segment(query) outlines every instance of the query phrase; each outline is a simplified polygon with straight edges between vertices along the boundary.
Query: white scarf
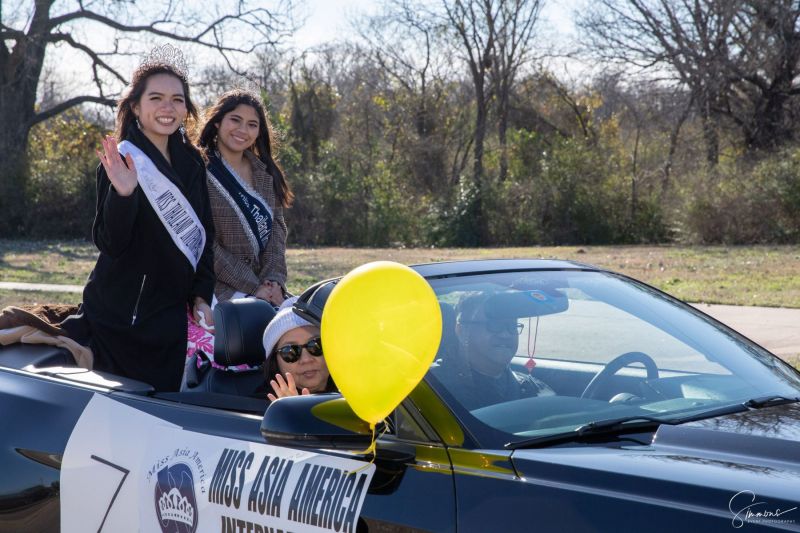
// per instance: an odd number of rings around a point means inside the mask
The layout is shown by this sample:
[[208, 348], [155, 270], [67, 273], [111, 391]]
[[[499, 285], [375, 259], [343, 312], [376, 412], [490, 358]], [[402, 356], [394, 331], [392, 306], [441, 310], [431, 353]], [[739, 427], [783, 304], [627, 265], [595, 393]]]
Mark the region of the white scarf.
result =
[[123, 141], [118, 146], [119, 152], [124, 155], [130, 155], [134, 161], [139, 183], [147, 199], [159, 217], [162, 223], [176, 245], [189, 261], [195, 271], [205, 246], [207, 233], [187, 198], [181, 192], [178, 187], [165, 176], [142, 150], [129, 141]]

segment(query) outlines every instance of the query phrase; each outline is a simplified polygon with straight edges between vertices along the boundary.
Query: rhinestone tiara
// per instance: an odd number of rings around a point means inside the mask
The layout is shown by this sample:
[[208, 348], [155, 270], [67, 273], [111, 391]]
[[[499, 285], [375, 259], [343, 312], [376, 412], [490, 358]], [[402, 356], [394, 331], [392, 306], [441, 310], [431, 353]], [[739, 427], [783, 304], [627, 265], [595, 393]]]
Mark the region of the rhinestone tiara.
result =
[[165, 65], [171, 67], [180, 78], [184, 81], [188, 81], [188, 67], [187, 62], [181, 50], [167, 43], [153, 48], [139, 66], [138, 70], [144, 70], [152, 67]]
[[256, 97], [260, 97], [263, 87], [258, 81], [245, 75], [240, 75], [232, 80], [231, 86], [231, 90], [239, 90], [251, 93]]

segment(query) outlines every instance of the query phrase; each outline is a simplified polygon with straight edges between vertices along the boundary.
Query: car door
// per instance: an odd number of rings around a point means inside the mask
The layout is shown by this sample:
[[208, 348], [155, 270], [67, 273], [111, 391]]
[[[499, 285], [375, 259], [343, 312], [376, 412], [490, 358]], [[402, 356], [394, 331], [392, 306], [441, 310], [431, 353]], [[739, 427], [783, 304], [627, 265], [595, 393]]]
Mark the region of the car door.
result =
[[[214, 435], [240, 441], [263, 443], [259, 430], [261, 414], [192, 405], [188, 397], [179, 402], [180, 394], [163, 399], [148, 396], [139, 392], [113, 390], [121, 384], [113, 381], [104, 382], [100, 375], [76, 369], [84, 375], [93, 374], [96, 384], [79, 383], [44, 372], [37, 374], [26, 370], [0, 367], [0, 468], [4, 474], [0, 478], [0, 531], [58, 531], [61, 520], [60, 501], [62, 497], [62, 470], [64, 455], [76, 425], [94, 398], [103, 398], [191, 434]], [[128, 471], [135, 468], [113, 444], [104, 440], [104, 430], [108, 427], [126, 428], [126, 420], [102, 420], [88, 439], [90, 445], [98, 444], [97, 459]], [[146, 435], [135, 435], [130, 439], [134, 446], [145, 448], [149, 444]], [[137, 383], [131, 382], [129, 389], [136, 389]]]
[[[389, 430], [378, 439], [374, 473], [361, 510], [357, 531], [389, 531], [398, 532], [435, 531], [444, 533], [456, 531], [456, 513], [452, 469], [446, 446], [413, 402], [407, 402], [394, 412]], [[253, 414], [177, 403], [128, 395], [115, 400], [179, 426], [187, 433], [198, 433], [249, 442], [265, 443], [260, 431], [261, 417]], [[357, 453], [342, 454], [328, 450], [313, 450], [317, 453], [334, 457], [347, 457], [367, 464], [366, 457]]]
[[460, 427], [452, 424], [451, 416], [423, 381], [385, 422], [377, 425], [375, 438], [368, 424], [357, 417], [340, 394], [321, 394], [283, 398], [273, 403], [265, 414], [262, 427], [267, 443], [288, 448], [307, 449], [332, 456], [347, 457], [358, 461], [358, 470], [375, 468], [362, 510], [357, 531], [395, 531], [400, 532], [429, 531], [456, 532], [455, 494], [447, 443], [464, 440]]
[[[5, 475], [2, 479], [0, 531], [58, 531], [61, 524], [61, 505], [65, 501], [93, 502], [91, 507], [80, 515], [82, 527], [93, 520], [92, 529], [114, 528], [113, 515], [121, 506], [121, 496], [132, 489], [132, 471], [158, 467], [133, 460], [131, 450], [144, 450], [154, 445], [155, 433], [135, 430], [137, 417], [151, 417], [168, 435], [179, 435], [188, 451], [193, 440], [215, 438], [225, 443], [265, 443], [259, 429], [263, 418], [252, 406], [246, 411], [238, 411], [229, 405], [224, 409], [214, 407], [213, 395], [162, 394], [158, 397], [69, 382], [64, 379], [3, 368], [0, 372], [0, 402], [5, 412], [0, 422], [5, 446], [0, 457]], [[446, 445], [415, 403], [408, 401], [393, 414], [390, 430], [379, 438], [375, 472], [363, 503], [357, 530], [426, 531], [456, 531], [456, 516], [452, 469]], [[93, 404], [106, 402], [115, 405], [114, 413], [94, 421], [81, 446], [95, 463], [89, 481], [74, 485], [63, 485], [62, 460], [76, 426]], [[367, 464], [365, 457], [357, 453], [340, 454], [324, 450], [315, 450], [320, 456], [345, 457]], [[205, 465], [206, 484], [214, 477], [215, 465]], [[152, 505], [144, 498], [138, 497], [137, 505]], [[236, 398], [226, 398], [221, 403], [236, 403]]]
[[70, 385], [58, 380], [35, 376], [20, 370], [0, 367], [0, 473], [0, 532], [34, 531], [55, 532], [59, 530], [59, 477], [62, 453], [74, 425], [92, 394], [91, 390]]
[[414, 402], [406, 401], [393, 413], [389, 430], [378, 441], [375, 462], [376, 470], [363, 509], [362, 516], [368, 531], [387, 531], [398, 532], [433, 531], [445, 533], [457, 531], [455, 500], [452, 469], [447, 448], [433, 427], [422, 415], [418, 406]]

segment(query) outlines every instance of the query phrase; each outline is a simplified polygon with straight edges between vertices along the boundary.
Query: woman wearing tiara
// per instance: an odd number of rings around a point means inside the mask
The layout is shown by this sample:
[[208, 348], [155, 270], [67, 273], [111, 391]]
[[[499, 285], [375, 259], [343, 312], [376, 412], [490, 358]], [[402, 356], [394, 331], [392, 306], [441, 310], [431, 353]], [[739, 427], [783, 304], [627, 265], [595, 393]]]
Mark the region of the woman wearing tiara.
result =
[[198, 143], [207, 159], [208, 189], [216, 232], [214, 244], [214, 255], [216, 278], [215, 296], [219, 301], [237, 297], [252, 296], [268, 301], [277, 307], [285, 300], [287, 273], [285, 251], [287, 229], [282, 210], [292, 204], [293, 194], [281, 170], [272, 155], [273, 135], [264, 107], [259, 97], [248, 91], [237, 89], [224, 93], [207, 112]]
[[115, 136], [105, 138], [98, 154], [101, 163], [97, 171], [97, 204], [92, 238], [101, 253], [84, 289], [82, 309], [95, 358], [95, 368], [149, 383], [157, 390], [178, 390], [184, 365], [187, 340], [187, 304], [197, 320], [213, 320], [209, 307], [213, 292], [214, 282], [212, 246], [214, 235], [203, 161], [199, 153], [185, 136], [184, 120], [196, 118], [197, 112], [190, 98], [184, 59], [177, 49], [167, 45], [154, 50], [145, 62], [137, 68], [123, 97], [118, 103]]

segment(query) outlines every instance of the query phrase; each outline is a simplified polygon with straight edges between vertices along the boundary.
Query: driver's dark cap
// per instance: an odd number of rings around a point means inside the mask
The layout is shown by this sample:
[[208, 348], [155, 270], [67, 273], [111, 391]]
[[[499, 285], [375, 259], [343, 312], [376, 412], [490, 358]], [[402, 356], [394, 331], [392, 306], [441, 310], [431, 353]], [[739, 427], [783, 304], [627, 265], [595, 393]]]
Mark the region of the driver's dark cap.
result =
[[306, 289], [299, 297], [293, 306], [293, 311], [298, 315], [315, 325], [320, 326], [324, 307], [331, 292], [338, 282], [339, 278], [322, 281]]

